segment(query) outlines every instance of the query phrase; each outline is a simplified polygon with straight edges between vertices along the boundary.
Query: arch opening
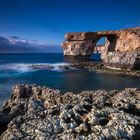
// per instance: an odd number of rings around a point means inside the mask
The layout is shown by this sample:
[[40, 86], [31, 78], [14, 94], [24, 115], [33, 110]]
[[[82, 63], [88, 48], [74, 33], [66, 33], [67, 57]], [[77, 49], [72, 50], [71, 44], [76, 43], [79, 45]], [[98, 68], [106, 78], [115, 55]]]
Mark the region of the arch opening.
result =
[[107, 37], [103, 37], [99, 38], [99, 39], [96, 44], [96, 46], [105, 46], [106, 38]]
[[106, 42], [107, 39], [106, 36], [103, 36], [99, 38], [96, 42], [96, 44], [94, 48], [94, 53], [100, 53], [104, 51], [105, 50]]
[[95, 60], [96, 61], [101, 61], [101, 53], [104, 51], [106, 42], [106, 37], [104, 36], [100, 37], [97, 37], [99, 38], [95, 41], [93, 41], [94, 46], [93, 44], [94, 48], [93, 46], [93, 53], [91, 57], [91, 59]]
[[117, 36], [113, 34], [106, 34], [108, 35], [104, 35], [102, 36], [98, 39], [94, 48], [94, 53], [110, 52], [116, 51], [116, 47], [118, 36]]

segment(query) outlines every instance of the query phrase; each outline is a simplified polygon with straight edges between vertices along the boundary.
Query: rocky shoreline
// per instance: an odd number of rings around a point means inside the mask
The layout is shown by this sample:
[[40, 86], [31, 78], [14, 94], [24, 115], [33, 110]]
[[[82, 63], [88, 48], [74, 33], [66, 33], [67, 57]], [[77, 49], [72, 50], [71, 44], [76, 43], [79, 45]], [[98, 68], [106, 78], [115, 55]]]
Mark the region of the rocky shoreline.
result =
[[74, 63], [70, 65], [70, 67], [74, 67], [80, 69], [86, 69], [86, 70], [94, 72], [94, 71], [102, 73], [108, 73], [119, 74], [133, 76], [138, 76], [139, 78], [140, 74], [140, 70], [130, 69], [117, 68], [115, 67], [109, 66], [101, 62], [80, 62], [78, 63]]
[[[102, 73], [107, 73], [120, 74], [134, 76], [138, 76], [139, 78], [140, 74], [140, 70], [120, 68], [112, 67], [114, 66], [109, 66], [105, 64], [102, 62], [95, 62], [91, 61], [88, 61], [84, 62], [76, 62], [68, 64], [62, 65], [58, 65], [58, 69], [59, 68], [62, 70], [73, 70], [78, 69], [76, 70], [80, 69], [83, 70], [83, 69], [94, 72], [94, 71]], [[37, 70], [52, 70], [56, 68], [52, 65], [50, 64], [44, 65], [46, 64], [33, 64], [28, 66], [31, 68]]]
[[88, 140], [116, 140], [121, 139], [126, 140], [139, 140], [140, 136], [140, 89], [134, 89], [128, 88], [124, 90], [120, 91], [115, 90], [109, 91], [104, 90], [90, 91], [84, 91], [78, 94], [70, 93], [72, 92], [62, 93], [61, 91], [35, 85], [17, 85], [12, 88], [11, 97], [3, 106], [0, 113], [0, 134], [1, 132], [0, 140], [16, 140], [21, 139], [25, 140], [30, 139], [46, 139], [50, 140], [59, 139], [63, 140], [67, 139]]

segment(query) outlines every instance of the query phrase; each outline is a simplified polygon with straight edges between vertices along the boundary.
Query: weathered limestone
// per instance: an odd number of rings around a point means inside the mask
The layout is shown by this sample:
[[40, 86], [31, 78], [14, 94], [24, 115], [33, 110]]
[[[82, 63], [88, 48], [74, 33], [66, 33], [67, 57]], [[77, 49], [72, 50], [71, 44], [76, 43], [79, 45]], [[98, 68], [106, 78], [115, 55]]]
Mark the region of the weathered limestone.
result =
[[[88, 32], [70, 33], [66, 34], [65, 37], [66, 41], [64, 42], [62, 46], [64, 49], [64, 55], [77, 55], [81, 54], [82, 55], [81, 49], [88, 47], [86, 48], [92, 48], [93, 51], [98, 40], [102, 37], [106, 37], [106, 42], [104, 47], [106, 48], [105, 51], [108, 52], [112, 51], [127, 52], [135, 51], [140, 50], [140, 27], [136, 27], [138, 28], [132, 28], [121, 30], [115, 31], [111, 31], [93, 32]], [[90, 42], [91, 46], [89, 47], [89, 43], [87, 46], [87, 42]], [[80, 52], [78, 53], [79, 52], [76, 53], [72, 51], [76, 51], [75, 50]], [[92, 54], [92, 52], [94, 51], [89, 52]], [[89, 55], [89, 53], [86, 54]], [[82, 42], [79, 42], [80, 41]], [[78, 45], [75, 45], [76, 44]], [[84, 45], [81, 45], [82, 44]], [[84, 50], [83, 51], [84, 53]], [[85, 53], [84, 54], [85, 56]]]
[[88, 40], [86, 41], [68, 41], [64, 42], [63, 46], [64, 50], [64, 54], [65, 56], [78, 57], [89, 57], [93, 52], [92, 45], [93, 47], [92, 40]]
[[53, 139], [62, 140], [80, 140], [78, 139], [87, 140], [139, 140], [140, 136], [140, 89], [133, 89], [131, 88], [120, 91], [115, 90], [109, 91], [104, 90], [90, 91], [84, 91], [79, 94], [70, 93], [70, 92], [63, 94], [58, 90], [54, 90], [47, 87], [43, 87], [35, 85], [18, 85], [13, 88], [11, 97], [4, 105], [0, 113], [0, 123], [1, 133], [0, 140], [19, 140], [21, 139], [26, 140], [31, 139], [40, 140], [55, 140]]
[[64, 50], [64, 56], [67, 57], [72, 57], [77, 58], [81, 57], [85, 58], [86, 57], [91, 57], [89, 56], [93, 53], [94, 49], [93, 49], [96, 44], [96, 40], [100, 39], [99, 38], [96, 32], [82, 32], [80, 33], [69, 33], [65, 35], [65, 37], [66, 41], [64, 42], [62, 46]]
[[97, 36], [98, 38], [98, 33], [94, 32], [76, 32], [74, 33], [69, 33], [65, 35], [65, 39], [68, 41], [79, 41], [90, 40], [95, 39], [96, 41], [96, 37], [98, 40]]
[[120, 31], [120, 34], [118, 39], [116, 43], [115, 51], [126, 52], [131, 52], [136, 51], [137, 53], [138, 49], [140, 52], [140, 27], [138, 27], [136, 28], [126, 29], [122, 31]]
[[[64, 50], [64, 56], [71, 57], [89, 57], [95, 52], [100, 52], [105, 54], [102, 55], [102, 59], [106, 64], [107, 65], [108, 63], [112, 65], [118, 65], [118, 67], [122, 67], [123, 64], [130, 66], [130, 68], [140, 64], [140, 61], [138, 55], [140, 54], [136, 54], [136, 53], [140, 52], [140, 27], [136, 27], [138, 28], [131, 28], [122, 30], [114, 31], [91, 32], [87, 32], [71, 33], [66, 34], [65, 37], [66, 41], [62, 44], [62, 46]], [[105, 37], [106, 39], [106, 41], [104, 46], [100, 46], [96, 45], [98, 41], [101, 37]], [[115, 58], [114, 59], [109, 61], [108, 59], [112, 59], [112, 58], [113, 54]], [[119, 59], [123, 59], [121, 63]], [[130, 52], [127, 54], [126, 56], [126, 52]], [[131, 60], [131, 57], [133, 57], [133, 60]], [[111, 52], [115, 52], [114, 53], [110, 53]], [[128, 61], [130, 61], [130, 62], [126, 62]], [[108, 53], [105, 52], [110, 52]], [[134, 54], [135, 51], [135, 55]]]
[[140, 69], [140, 51], [139, 53], [137, 52], [105, 52], [107, 53], [102, 53], [101, 56], [101, 58], [105, 64], [106, 65], [112, 67], [118, 68], [129, 69]]
[[[102, 37], [106, 37], [106, 42], [104, 48], [105, 46], [104, 52], [113, 52], [111, 51], [128, 52], [136, 51], [140, 50], [140, 27], [136, 27], [138, 28], [132, 28], [121, 30], [115, 31], [111, 31], [93, 32], [88, 32], [70, 33], [66, 34], [65, 37], [66, 41], [62, 44], [62, 46], [64, 49], [64, 55], [90, 55], [92, 54], [98, 40]], [[86, 53], [85, 48], [89, 49], [88, 50]]]

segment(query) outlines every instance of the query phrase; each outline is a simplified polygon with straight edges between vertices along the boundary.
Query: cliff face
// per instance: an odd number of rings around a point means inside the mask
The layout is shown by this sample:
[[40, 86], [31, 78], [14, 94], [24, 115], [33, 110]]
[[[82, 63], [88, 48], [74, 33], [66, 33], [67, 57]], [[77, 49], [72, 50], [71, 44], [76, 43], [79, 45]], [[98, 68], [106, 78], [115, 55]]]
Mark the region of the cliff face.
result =
[[139, 50], [140, 52], [140, 27], [136, 28], [128, 29], [121, 31], [120, 30], [120, 34], [118, 39], [116, 43], [116, 49], [114, 50], [122, 52], [126, 51], [124, 52], [129, 51], [127, 52], [137, 51]]
[[65, 56], [74, 57], [86, 57], [90, 56], [93, 52], [93, 46], [95, 46], [96, 45], [93, 40], [97, 37], [97, 33], [91, 32], [82, 32], [80, 33], [69, 33], [65, 35], [65, 37], [66, 41], [64, 42], [62, 46], [64, 50], [64, 54]]
[[108, 53], [103, 53], [101, 54], [101, 58], [104, 63], [104, 65], [111, 67], [125, 69], [138, 69], [136, 70], [140, 69], [140, 53], [136, 52], [106, 52]]
[[93, 51], [93, 49], [92, 45], [93, 47], [92, 40], [86, 40], [84, 41], [68, 41], [64, 42], [63, 46], [64, 50], [64, 54], [65, 56], [78, 57], [83, 57], [81, 56], [87, 57], [91, 55]]
[[[66, 41], [62, 44], [62, 46], [64, 50], [64, 56], [68, 57], [72, 57], [76, 58], [80, 57], [89, 57], [95, 52], [100, 52], [102, 60], [106, 65], [115, 67], [126, 68], [135, 69], [133, 68], [140, 69], [140, 27], [136, 27], [138, 28], [132, 28], [121, 30], [115, 31], [111, 31], [91, 32], [86, 32], [70, 33], [66, 34], [65, 37]], [[103, 37], [105, 37], [106, 40], [104, 45], [97, 45], [97, 42]]]
[[140, 49], [140, 27], [136, 27], [138, 28], [132, 28], [121, 30], [115, 31], [111, 31], [93, 32], [85, 32], [69, 33], [65, 35], [65, 37], [66, 41], [62, 44], [62, 46], [64, 50], [64, 55], [67, 56], [90, 56], [94, 51], [97, 45], [96, 45], [99, 39], [103, 37], [107, 38], [106, 39], [106, 42], [103, 49], [98, 49], [101, 50], [103, 51], [101, 52], [132, 52], [139, 51]]

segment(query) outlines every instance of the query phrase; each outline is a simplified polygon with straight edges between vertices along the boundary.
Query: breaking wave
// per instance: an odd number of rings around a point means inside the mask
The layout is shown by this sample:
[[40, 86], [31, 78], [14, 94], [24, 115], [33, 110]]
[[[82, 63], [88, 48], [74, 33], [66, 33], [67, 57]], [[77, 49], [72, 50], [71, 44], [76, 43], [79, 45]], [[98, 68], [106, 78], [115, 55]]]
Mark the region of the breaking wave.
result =
[[66, 63], [34, 63], [30, 64], [18, 63], [14, 63], [10, 64], [4, 64], [0, 65], [0, 71], [6, 71], [4, 72], [9, 71], [14, 71], [19, 73], [30, 72], [36, 71], [39, 70], [44, 70], [42, 69], [48, 70], [57, 71], [61, 72], [65, 70], [64, 67], [64, 66], [68, 66], [70, 64]]

